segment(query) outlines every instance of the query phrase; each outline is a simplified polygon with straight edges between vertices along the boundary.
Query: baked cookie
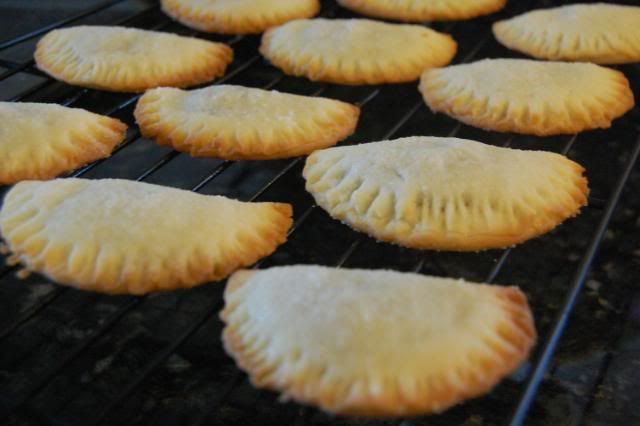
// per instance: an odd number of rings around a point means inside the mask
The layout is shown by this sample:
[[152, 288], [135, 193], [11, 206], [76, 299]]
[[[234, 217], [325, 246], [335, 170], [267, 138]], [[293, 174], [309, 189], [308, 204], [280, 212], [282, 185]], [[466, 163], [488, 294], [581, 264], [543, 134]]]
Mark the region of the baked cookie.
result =
[[249, 265], [272, 252], [282, 243], [292, 222], [290, 205], [277, 203], [246, 203], [219, 196], [207, 196], [187, 191], [139, 182], [114, 179], [95, 180], [73, 179], [58, 179], [45, 182], [27, 181], [17, 184], [6, 195], [0, 214], [0, 231], [13, 255], [12, 260], [21, 262], [27, 269], [39, 272], [62, 284], [99, 292], [138, 294], [189, 287], [223, 278], [238, 268]]
[[55, 78], [74, 85], [112, 91], [137, 92], [160, 86], [170, 86], [183, 87], [204, 83], [223, 75], [228, 64], [232, 61], [233, 55], [231, 48], [224, 44], [166, 33], [121, 27], [95, 26], [80, 26], [50, 31], [38, 42], [35, 54], [35, 58], [38, 68]]
[[336, 0], [340, 5], [358, 13], [379, 18], [397, 20], [407, 22], [420, 22], [438, 20], [459, 20], [470, 19], [500, 11], [505, 5], [508, 0], [380, 0]]
[[577, 4], [533, 11], [505, 20], [497, 22], [493, 25], [493, 32], [498, 41], [509, 48], [542, 59], [590, 62], [605, 64], [615, 64], [640, 62], [640, 7], [598, 3], [595, 4]]
[[260, 33], [271, 27], [280, 25], [291, 20], [311, 17], [317, 14], [320, 8], [319, 0], [161, 0], [163, 11], [182, 24], [202, 31], [229, 34], [251, 34]]
[[471, 251], [511, 246], [547, 232], [568, 218], [576, 215], [587, 202], [588, 186], [581, 166], [558, 154], [541, 151], [526, 151], [492, 146], [469, 140], [419, 136], [359, 145], [331, 148], [314, 152], [308, 158], [303, 172], [308, 190], [319, 205], [335, 218], [378, 239], [413, 248], [462, 251]]
[[64, 172], [72, 170], [92, 161], [109, 156], [114, 148], [123, 140], [127, 126], [119, 120], [89, 112], [83, 109], [64, 107], [56, 104], [0, 102], [0, 184], [9, 184], [28, 179], [50, 179]]
[[254, 385], [283, 392], [285, 398], [316, 405], [329, 412], [363, 416], [406, 416], [440, 412], [464, 400], [486, 393], [527, 358], [536, 336], [532, 315], [525, 296], [517, 287], [502, 287], [386, 270], [338, 269], [306, 265], [237, 272], [230, 278], [224, 295], [225, 307], [220, 316], [226, 324], [223, 334], [225, 348], [249, 375]]
[[290, 75], [307, 77], [312, 80], [341, 84], [373, 84], [406, 82], [416, 80], [424, 69], [449, 64], [456, 52], [456, 42], [449, 36], [418, 25], [391, 24], [364, 19], [314, 19], [312, 20], [297, 20], [269, 30], [263, 35], [260, 51], [272, 64]]
[[627, 80], [621, 72], [589, 63], [549, 62], [519, 59], [486, 59], [474, 63], [457, 65], [425, 71], [422, 75], [419, 88], [428, 106], [435, 112], [442, 112], [467, 124], [489, 130], [530, 134], [541, 136], [576, 133], [585, 130], [610, 127], [612, 120], [622, 115], [634, 106], [634, 97]]
[[233, 160], [269, 159], [284, 158], [307, 154], [317, 149], [332, 146], [354, 132], [359, 114], [359, 108], [346, 103], [325, 98], [309, 97], [231, 85], [218, 85], [192, 91], [185, 91], [173, 88], [160, 88], [151, 90], [143, 95], [137, 105], [134, 113], [143, 135], [180, 151], [187, 152], [194, 156], [209, 156]]

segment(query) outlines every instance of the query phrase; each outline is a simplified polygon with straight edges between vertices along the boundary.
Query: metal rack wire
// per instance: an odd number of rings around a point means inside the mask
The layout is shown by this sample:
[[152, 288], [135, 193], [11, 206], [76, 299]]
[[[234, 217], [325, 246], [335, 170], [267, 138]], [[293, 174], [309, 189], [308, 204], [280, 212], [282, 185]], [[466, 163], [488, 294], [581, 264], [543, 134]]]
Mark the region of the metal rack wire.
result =
[[[27, 421], [51, 424], [111, 424], [126, 411], [131, 399], [177, 352], [215, 320], [222, 304], [220, 284], [204, 290], [211, 306], [193, 313], [174, 335], [163, 340], [163, 345], [119, 389], [110, 389], [108, 401], [89, 407], [90, 415], [82, 418], [66, 415], [65, 408], [73, 404], [73, 396], [64, 396], [55, 410], [44, 409], [39, 404], [58, 378], [91, 359], [96, 347], [129, 317], [137, 313], [149, 301], [149, 297], [125, 297], [87, 333], [77, 340], [74, 346], [14, 392], [8, 384], [0, 394], [0, 420], [7, 422]], [[414, 88], [409, 92], [409, 85], [360, 88], [348, 88], [312, 83], [285, 76], [262, 62], [256, 48], [256, 37], [223, 37], [198, 33], [174, 23], [159, 13], [157, 4], [150, 4], [148, 8], [113, 24], [168, 31], [226, 42], [240, 53], [226, 75], [213, 84], [230, 83], [256, 85], [263, 88], [274, 88], [316, 96], [325, 95], [344, 99], [361, 105], [363, 117], [373, 117], [345, 143], [386, 139], [411, 133], [418, 126], [421, 133], [457, 136], [478, 131], [427, 111]], [[601, 242], [640, 152], [640, 129], [634, 126], [635, 139], [615, 184], [599, 193], [601, 197], [589, 199], [595, 226], [578, 264], [556, 318], [543, 333], [534, 357], [522, 377], [512, 379], [516, 395], [510, 408], [502, 414], [503, 422], [516, 426], [524, 423], [572, 313]], [[301, 189], [299, 173], [304, 159], [273, 162], [279, 165], [248, 193], [236, 192], [232, 184], [230, 195], [251, 201], [274, 198], [274, 192], [297, 198], [294, 224], [289, 233], [290, 241], [273, 256], [260, 262], [256, 267], [280, 263], [279, 252], [296, 252], [293, 240], [300, 239], [302, 246], [316, 243], [300, 234], [325, 223], [349, 238], [346, 244], [330, 246], [333, 257], [326, 256], [318, 262], [341, 267], [350, 263], [372, 241], [366, 237], [343, 229], [342, 225], [328, 221]], [[44, 81], [25, 88], [10, 101], [54, 101], [67, 106], [95, 106], [95, 112], [126, 118], [131, 124], [131, 111], [139, 95], [112, 95], [96, 91], [66, 86], [45, 77]], [[436, 27], [460, 36], [461, 53], [455, 62], [466, 62], [482, 56], [510, 54], [494, 44], [488, 31], [490, 20], [482, 19], [475, 24], [459, 23]], [[70, 297], [77, 292], [62, 286], [54, 288], [0, 327], [0, 347], [4, 347], [42, 317], [43, 313], [55, 310], [65, 297]], [[231, 373], [218, 384], [214, 395], [202, 395], [200, 407], [187, 423], [195, 425], [214, 423], [216, 415], [233, 393], [243, 386], [244, 375], [233, 368]], [[261, 163], [218, 161], [188, 188], [197, 192], [216, 192], [215, 184], [234, 171], [246, 166], [254, 177], [261, 174]], [[279, 413], [272, 424], [312, 424], [331, 424], [334, 420], [309, 409], [300, 410], [292, 404], [283, 405], [270, 401], [265, 393], [258, 393], [257, 399], [267, 399], [266, 404]], [[85, 18], [127, 0], [111, 0], [68, 18], [0, 43], [0, 51], [30, 41], [52, 29], [79, 23]], [[128, 151], [144, 142], [136, 126], [132, 126], [124, 142], [116, 150], [113, 157], [90, 164], [74, 172], [69, 176], [88, 176], [106, 165], [128, 160]], [[170, 149], [132, 175], [136, 181], [150, 180], [184, 155]], [[432, 266], [443, 255], [406, 250], [395, 254], [406, 256], [411, 264], [397, 268], [421, 272], [432, 272]], [[489, 253], [490, 268], [482, 276], [485, 282], [495, 282], [517, 249]], [[0, 75], [0, 82], [22, 72], [43, 77], [31, 60], [22, 63], [2, 62], [9, 69]], [[492, 143], [536, 147], [525, 137], [493, 134]], [[583, 136], [559, 138], [560, 152], [568, 156]], [[328, 16], [352, 16], [332, 4], [325, 4], [322, 13]], [[520, 2], [505, 13], [513, 14], [530, 7], [533, 2]], [[395, 103], [401, 105], [401, 111], [385, 114], [386, 104]], [[0, 280], [8, 280], [15, 268], [0, 269]], [[147, 419], [158, 419], [157, 406], [145, 414]], [[403, 425], [418, 424], [418, 419], [395, 422]], [[478, 262], [484, 264], [488, 257], [477, 254]], [[438, 420], [447, 423], [447, 413]], [[105, 104], [94, 100], [109, 99]], [[208, 339], [219, 339], [216, 334]]]

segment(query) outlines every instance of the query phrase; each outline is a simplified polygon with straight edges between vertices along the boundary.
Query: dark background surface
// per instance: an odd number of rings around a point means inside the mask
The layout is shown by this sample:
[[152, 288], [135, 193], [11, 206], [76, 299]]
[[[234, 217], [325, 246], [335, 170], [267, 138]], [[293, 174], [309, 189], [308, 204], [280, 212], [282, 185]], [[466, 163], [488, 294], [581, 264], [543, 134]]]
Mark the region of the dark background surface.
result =
[[[0, 417], [4, 424], [89, 424], [100, 418], [104, 424], [318, 425], [507, 425], [524, 389], [533, 364], [528, 363], [489, 394], [440, 415], [399, 421], [338, 419], [292, 403], [278, 403], [274, 394], [256, 391], [221, 349], [218, 313], [223, 282], [188, 290], [140, 298], [104, 296], [60, 287], [35, 274], [23, 282], [13, 277], [13, 270], [0, 267]], [[101, 113], [111, 113], [131, 125], [128, 143], [108, 160], [85, 170], [84, 178], [119, 177], [190, 189], [202, 182], [201, 192], [249, 200], [266, 187], [257, 199], [293, 203], [298, 226], [285, 245], [262, 265], [305, 263], [412, 270], [421, 265], [421, 272], [484, 281], [494, 276], [497, 284], [518, 284], [529, 295], [541, 340], [531, 360], [535, 363], [572, 285], [573, 277], [602, 217], [604, 206], [635, 146], [640, 124], [640, 112], [637, 107], [608, 129], [582, 133], [577, 137], [541, 138], [492, 133], [460, 125], [443, 115], [434, 115], [422, 104], [414, 83], [379, 87], [338, 87], [285, 77], [257, 56], [258, 37], [234, 38], [195, 34], [199, 37], [232, 42], [237, 56], [229, 71], [229, 83], [260, 87], [273, 82], [278, 90], [307, 95], [323, 89], [322, 95], [353, 102], [366, 100], [357, 132], [346, 143], [381, 140], [395, 130], [392, 137], [415, 135], [457, 136], [517, 148], [563, 152], [586, 167], [594, 202], [581, 215], [548, 234], [505, 252], [499, 250], [466, 254], [410, 250], [376, 242], [330, 219], [322, 210], [313, 208], [300, 174], [302, 161], [224, 162], [212, 159], [193, 159], [139, 138], [133, 125], [131, 95], [86, 90], [51, 81], [30, 67], [0, 81], [0, 99], [67, 103]], [[640, 301], [637, 278], [640, 274], [640, 172], [633, 171], [560, 345], [527, 418], [529, 425], [640, 425]], [[54, 1], [5, 1], [0, 1], [0, 43], [105, 3], [98, 0]], [[434, 24], [433, 28], [453, 34], [460, 46], [455, 62], [486, 57], [519, 57], [496, 43], [489, 33], [490, 23], [534, 7], [551, 6], [566, 2], [512, 0], [505, 11], [490, 17], [453, 24]], [[193, 31], [169, 21], [151, 0], [125, 0], [73, 23], [106, 24], [133, 17], [128, 25], [194, 35]], [[37, 37], [0, 51], [0, 73], [30, 60]], [[617, 67], [631, 80], [636, 99], [640, 99], [640, 67], [636, 64]], [[322, 14], [340, 17], [353, 16], [325, 0]]]

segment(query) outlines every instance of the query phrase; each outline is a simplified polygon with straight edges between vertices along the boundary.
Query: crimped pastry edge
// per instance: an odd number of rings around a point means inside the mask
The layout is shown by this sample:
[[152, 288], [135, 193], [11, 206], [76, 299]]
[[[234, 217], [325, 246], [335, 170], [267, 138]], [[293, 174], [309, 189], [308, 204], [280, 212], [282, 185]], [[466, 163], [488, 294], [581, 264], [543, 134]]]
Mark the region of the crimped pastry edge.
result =
[[446, 21], [467, 20], [494, 13], [504, 8], [508, 0], [496, 0], [492, 3], [488, 2], [482, 5], [464, 6], [458, 9], [450, 8], [446, 11], [437, 12], [428, 10], [428, 6], [418, 10], [403, 9], [395, 6], [381, 6], [373, 2], [366, 0], [337, 0], [340, 5], [355, 12], [371, 17], [396, 20], [401, 22], [416, 23], [427, 21]]
[[[242, 249], [234, 248], [235, 254], [222, 260], [202, 256], [194, 252], [194, 259], [200, 256], [199, 267], [194, 269], [192, 262], [181, 264], [177, 261], [168, 262], [162, 272], [149, 273], [146, 264], [134, 265], [134, 269], [128, 268], [122, 262], [118, 282], [109, 279], [107, 271], [99, 270], [94, 261], [92, 279], [88, 281], [79, 280], [68, 262], [75, 246], [67, 247], [57, 245], [39, 234], [43, 229], [31, 229], [35, 226], [29, 221], [37, 215], [37, 211], [26, 218], [18, 217], [21, 221], [7, 230], [4, 221], [14, 221], [17, 212], [11, 216], [6, 210], [21, 205], [30, 200], [31, 194], [23, 194], [21, 187], [34, 181], [23, 181], [11, 189], [5, 197], [0, 214], [0, 232], [11, 255], [7, 258], [10, 263], [21, 263], [26, 271], [39, 273], [62, 285], [109, 294], [145, 294], [158, 291], [167, 291], [193, 287], [211, 281], [223, 279], [236, 270], [254, 263], [258, 260], [271, 254], [283, 243], [287, 240], [287, 233], [292, 224], [292, 205], [283, 203], [257, 203], [271, 210], [261, 212], [262, 216], [269, 216], [269, 220], [265, 219], [260, 226], [250, 230], [255, 234], [239, 236]], [[29, 237], [19, 236], [21, 240], [17, 245], [13, 240], [13, 233], [24, 233], [26, 229], [31, 231]], [[153, 282], [153, 288], [143, 291], [139, 290], [139, 284], [144, 281]]]
[[[350, 209], [337, 209], [323, 199], [322, 192], [318, 193], [311, 187], [318, 182], [309, 183], [309, 172], [317, 161], [316, 154], [323, 151], [318, 151], [307, 158], [302, 176], [306, 179], [305, 188], [313, 197], [317, 205], [323, 208], [330, 216], [357, 231], [362, 232], [378, 240], [410, 248], [443, 251], [476, 251], [511, 247], [547, 233], [568, 219], [578, 215], [582, 207], [587, 205], [589, 191], [587, 178], [582, 174], [586, 171], [582, 166], [558, 154], [552, 154], [570, 166], [573, 186], [569, 196], [559, 201], [551, 200], [543, 212], [537, 211], [533, 214], [523, 214], [517, 227], [509, 223], [485, 233], [457, 233], [445, 230], [434, 230], [424, 233], [412, 233], [399, 232], [404, 223], [393, 219], [389, 220], [383, 227], [358, 213], [352, 213]], [[374, 198], [370, 204], [376, 203]]]
[[206, 83], [224, 75], [228, 64], [233, 61], [233, 51], [227, 44], [210, 42], [207, 50], [202, 52], [200, 60], [192, 66], [190, 70], [186, 69], [165, 77], [157, 77], [141, 76], [125, 77], [117, 68], [115, 75], [111, 74], [108, 78], [87, 82], [75, 77], [77, 71], [67, 69], [69, 64], [58, 60], [56, 52], [50, 52], [48, 44], [55, 43], [50, 40], [55, 37], [58, 30], [53, 30], [40, 39], [37, 44], [34, 56], [37, 67], [42, 71], [60, 81], [73, 85], [95, 89], [118, 92], [142, 92], [148, 89], [161, 86], [186, 87]]
[[95, 114], [97, 121], [97, 126], [93, 135], [76, 132], [70, 133], [70, 139], [83, 149], [67, 152], [65, 157], [61, 154], [50, 160], [48, 166], [40, 168], [41, 164], [30, 163], [28, 168], [23, 168], [19, 170], [15, 168], [0, 167], [0, 184], [7, 185], [16, 183], [25, 180], [47, 180], [97, 160], [109, 157], [113, 149], [124, 140], [127, 125], [119, 120], [114, 118]]
[[435, 32], [443, 38], [442, 48], [447, 51], [439, 61], [431, 62], [419, 66], [413, 65], [402, 68], [393, 65], [377, 63], [374, 70], [365, 71], [364, 65], [360, 64], [356, 67], [359, 71], [346, 74], [340, 70], [342, 64], [329, 58], [320, 58], [321, 64], [314, 64], [312, 60], [302, 64], [287, 52], [281, 52], [271, 48], [273, 33], [281, 27], [274, 27], [264, 32], [259, 49], [260, 53], [276, 67], [280, 69], [286, 74], [299, 77], [304, 77], [311, 80], [344, 85], [386, 84], [411, 82], [417, 80], [424, 69], [434, 67], [444, 66], [450, 63], [457, 51], [457, 43], [449, 34]]
[[[628, 80], [622, 72], [612, 69], [606, 69], [611, 75], [616, 84], [618, 94], [616, 98], [617, 102], [605, 104], [600, 99], [593, 99], [602, 106], [597, 113], [585, 107], [586, 115], [572, 111], [567, 111], [567, 115], [573, 119], [571, 121], [561, 120], [556, 115], [545, 117], [531, 113], [527, 107], [519, 116], [509, 116], [500, 119], [494, 116], [493, 111], [486, 111], [480, 114], [476, 112], [475, 103], [458, 102], [458, 98], [442, 91], [429, 89], [429, 85], [434, 81], [443, 79], [438, 76], [439, 71], [445, 68], [432, 68], [424, 71], [420, 77], [419, 90], [427, 106], [434, 112], [443, 113], [466, 124], [487, 130], [502, 132], [509, 132], [539, 136], [549, 136], [571, 134], [601, 128], [609, 128], [614, 120], [620, 117], [633, 108], [635, 104], [634, 96]], [[484, 104], [486, 99], [479, 99], [476, 104]]]
[[162, 10], [169, 16], [175, 20], [187, 26], [201, 31], [218, 33], [223, 34], [258, 34], [269, 28], [280, 25], [291, 20], [314, 17], [320, 11], [320, 4], [318, 0], [309, 0], [306, 8], [299, 8], [277, 16], [272, 16], [264, 15], [257, 20], [246, 17], [239, 17], [226, 13], [216, 13], [202, 10], [197, 11], [182, 4], [181, 0], [162, 0], [161, 3]]
[[[242, 304], [227, 305], [219, 314], [225, 325], [222, 336], [224, 348], [242, 370], [247, 372], [253, 385], [257, 387], [282, 392], [282, 399], [292, 399], [299, 403], [315, 405], [333, 414], [356, 416], [397, 417], [439, 413], [468, 399], [480, 396], [488, 392], [503, 378], [519, 366], [527, 357], [537, 338], [534, 322], [526, 297], [518, 287], [502, 287], [477, 284], [486, 286], [496, 292], [499, 307], [505, 312], [505, 320], [500, 324], [499, 335], [519, 352], [515, 355], [506, 353], [490, 342], [486, 345], [498, 359], [487, 356], [486, 352], [473, 355], [473, 360], [460, 368], [457, 374], [470, 382], [464, 390], [449, 382], [448, 371], [434, 381], [440, 384], [439, 389], [430, 389], [410, 395], [391, 377], [384, 383], [388, 387], [379, 395], [363, 393], [355, 396], [351, 390], [356, 383], [343, 377], [331, 378], [324, 375], [328, 365], [310, 365], [298, 374], [288, 374], [286, 366], [288, 355], [281, 354], [280, 362], [266, 363], [266, 348], [256, 344], [254, 338], [243, 333], [241, 324], [229, 324], [229, 318]], [[229, 300], [231, 294], [241, 288], [256, 271], [239, 270], [229, 278], [225, 292], [225, 302]], [[412, 389], [420, 389], [418, 377]], [[367, 388], [364, 382], [360, 388]]]
[[[302, 140], [298, 143], [275, 150], [266, 149], [266, 147], [276, 144], [280, 139], [277, 135], [271, 137], [259, 132], [254, 132], [249, 148], [243, 147], [241, 137], [235, 132], [228, 133], [222, 132], [193, 132], [186, 126], [181, 126], [170, 117], [163, 116], [159, 111], [162, 101], [161, 97], [156, 90], [152, 89], [144, 94], [137, 103], [134, 114], [143, 136], [154, 139], [158, 144], [170, 146], [179, 151], [187, 153], [195, 157], [212, 157], [230, 160], [263, 160], [288, 158], [308, 154], [318, 149], [329, 147], [348, 137], [355, 131], [360, 113], [360, 108], [351, 104], [331, 99], [336, 110], [332, 112], [336, 122], [330, 126], [325, 123], [315, 132], [306, 133]], [[257, 147], [265, 148], [261, 150]]]

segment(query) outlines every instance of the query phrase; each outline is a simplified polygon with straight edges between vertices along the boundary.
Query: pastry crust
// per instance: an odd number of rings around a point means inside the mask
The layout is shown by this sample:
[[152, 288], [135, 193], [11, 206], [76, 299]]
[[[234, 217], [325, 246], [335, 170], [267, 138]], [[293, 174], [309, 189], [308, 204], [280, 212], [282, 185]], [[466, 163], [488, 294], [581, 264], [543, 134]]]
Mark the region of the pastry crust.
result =
[[254, 385], [283, 392], [283, 397], [314, 405], [333, 413], [364, 416], [407, 416], [441, 412], [463, 400], [484, 394], [525, 360], [536, 339], [535, 327], [525, 295], [516, 287], [501, 287], [385, 270], [336, 269], [309, 265], [298, 265], [255, 271], [239, 271], [232, 276], [225, 291], [225, 307], [220, 316], [226, 324], [223, 334], [225, 349], [249, 375]]
[[269, 30], [263, 36], [260, 51], [272, 64], [288, 74], [331, 83], [356, 85], [407, 82], [416, 80], [424, 69], [447, 65], [455, 55], [457, 47], [456, 42], [449, 36], [418, 25], [392, 24], [363, 19], [315, 19], [311, 20], [297, 20]]
[[568, 218], [576, 215], [587, 202], [588, 186], [581, 166], [558, 154], [541, 151], [526, 151], [497, 147], [463, 139], [428, 137], [409, 137], [395, 140], [319, 150], [308, 156], [303, 174], [306, 180], [306, 188], [314, 197], [317, 203], [333, 217], [378, 239], [413, 248], [461, 251], [471, 251], [512, 246], [549, 231]]
[[355, 12], [376, 18], [391, 19], [406, 22], [420, 22], [438, 20], [461, 20], [470, 19], [496, 12], [502, 9], [506, 4], [507, 0], [336, 0], [340, 5]]
[[473, 63], [428, 70], [422, 74], [419, 88], [428, 106], [435, 112], [442, 112], [467, 124], [485, 129], [506, 132], [512, 132], [542, 136], [577, 133], [585, 130], [610, 127], [613, 119], [618, 118], [634, 106], [634, 97], [627, 80], [621, 72], [589, 63], [548, 62], [519, 59], [487, 59]]
[[114, 148], [124, 139], [127, 126], [119, 120], [89, 112], [82, 109], [65, 107], [53, 104], [0, 102], [0, 184], [12, 184], [19, 181], [31, 179], [42, 180], [52, 178], [62, 173], [73, 170], [87, 163], [109, 156]]
[[317, 149], [329, 147], [352, 134], [356, 127], [360, 108], [343, 102], [325, 98], [302, 96], [239, 86], [217, 85], [192, 91], [185, 91], [173, 88], [161, 88], [150, 90], [142, 96], [137, 105], [134, 113], [143, 135], [154, 139], [159, 143], [198, 157], [207, 156], [232, 160], [249, 160], [285, 158], [307, 154]]
[[311, 18], [320, 11], [320, 4], [318, 0], [161, 0], [163, 11], [182, 24], [201, 31], [228, 34], [258, 34], [271, 27], [277, 26], [294, 19]]
[[604, 64], [616, 64], [640, 62], [640, 7], [610, 4], [597, 3], [595, 4], [578, 4], [531, 11], [513, 18], [494, 23], [493, 32], [498, 41], [507, 47], [541, 59], [589, 62]]
[[207, 196], [187, 191], [138, 182], [115, 179], [92, 180], [76, 179], [58, 179], [46, 182], [27, 181], [17, 184], [6, 195], [0, 214], [0, 231], [15, 259], [21, 262], [27, 269], [39, 272], [62, 284], [84, 289], [114, 294], [140, 294], [184, 288], [224, 278], [236, 269], [247, 266], [270, 254], [282, 243], [292, 222], [290, 205], [278, 203], [245, 203], [219, 196]]
[[55, 78], [73, 85], [120, 92], [139, 92], [153, 87], [164, 86], [183, 87], [205, 83], [223, 75], [227, 66], [233, 60], [233, 50], [224, 44], [166, 33], [122, 27], [94, 26], [78, 26], [49, 32], [38, 42], [35, 54], [35, 58], [38, 68]]

